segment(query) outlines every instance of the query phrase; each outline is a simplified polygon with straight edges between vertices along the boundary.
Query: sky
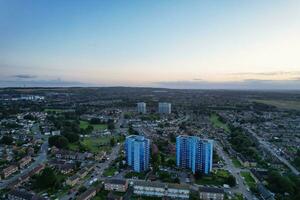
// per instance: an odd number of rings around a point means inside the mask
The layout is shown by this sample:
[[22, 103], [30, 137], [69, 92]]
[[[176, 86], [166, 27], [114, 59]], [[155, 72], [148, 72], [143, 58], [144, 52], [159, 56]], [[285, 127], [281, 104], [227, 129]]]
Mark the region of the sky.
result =
[[0, 0], [0, 87], [20, 86], [134, 86], [203, 89], [300, 89], [300, 0], [216, 0], [212, 1], [166, 0], [121, 1], [81, 0]]

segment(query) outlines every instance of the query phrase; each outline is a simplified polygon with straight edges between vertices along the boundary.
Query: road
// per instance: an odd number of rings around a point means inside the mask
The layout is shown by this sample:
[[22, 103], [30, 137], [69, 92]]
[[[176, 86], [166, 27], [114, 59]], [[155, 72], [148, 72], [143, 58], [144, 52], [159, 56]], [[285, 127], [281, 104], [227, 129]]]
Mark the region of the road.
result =
[[75, 199], [75, 196], [79, 187], [82, 185], [89, 189], [90, 185], [90, 181], [94, 179], [95, 178], [97, 178], [97, 180], [103, 180], [103, 176], [102, 176], [105, 169], [108, 168], [111, 163], [118, 157], [120, 149], [122, 145], [121, 144], [113, 147], [111, 152], [108, 157], [109, 157], [109, 159], [102, 163], [97, 163], [95, 169], [91, 175], [92, 177], [86, 180], [85, 180], [79, 184], [77, 184], [77, 186], [74, 190], [74, 191], [69, 194], [67, 194], [59, 199], [63, 200]]
[[46, 162], [47, 158], [48, 143], [47, 139], [41, 146], [41, 147], [40, 151], [38, 155], [35, 159], [35, 161], [30, 164], [27, 168], [21, 171], [21, 173], [15, 175], [9, 178], [10, 179], [2, 180], [0, 187], [1, 189], [7, 187], [7, 185], [18, 179], [20, 177], [28, 173], [36, 167], [41, 164], [45, 162]]
[[236, 193], [240, 193], [244, 195], [244, 198], [245, 196], [247, 200], [251, 200], [256, 199], [254, 195], [250, 192], [252, 191], [247, 191], [249, 190], [247, 185], [245, 185], [244, 180], [240, 174], [241, 169], [234, 166], [230, 158], [229, 157], [223, 150], [217, 142], [214, 143], [214, 144], [218, 153], [218, 155], [224, 159], [225, 163], [226, 164], [224, 168], [227, 170], [235, 177], [238, 184], [234, 187], [230, 189], [231, 192]]
[[[96, 166], [95, 169], [88, 179], [80, 182], [74, 189], [74, 191], [61, 197], [60, 199], [63, 200], [75, 199], [76, 194], [79, 187], [82, 185], [89, 189], [90, 185], [90, 181], [96, 178], [98, 179], [96, 180], [103, 180], [103, 176], [102, 176], [105, 169], [109, 167], [109, 166], [118, 156], [118, 154], [122, 145], [123, 144], [118, 144], [120, 145], [115, 145], [112, 149], [112, 150], [108, 157], [109, 157], [109, 159], [102, 163], [96, 163], [95, 166]], [[120, 134], [122, 130], [121, 127], [121, 126], [124, 122], [124, 112], [122, 112], [120, 117], [118, 121], [116, 122], [115, 127], [115, 132], [116, 134]]]
[[261, 146], [266, 149], [274, 156], [280, 161], [286, 165], [292, 172], [293, 173], [298, 176], [300, 175], [300, 172], [294, 167], [290, 164], [290, 162], [283, 157], [277, 154], [268, 142], [265, 141], [261, 138], [253, 131], [251, 129], [247, 128], [247, 131], [253, 135], [253, 136], [257, 138]]

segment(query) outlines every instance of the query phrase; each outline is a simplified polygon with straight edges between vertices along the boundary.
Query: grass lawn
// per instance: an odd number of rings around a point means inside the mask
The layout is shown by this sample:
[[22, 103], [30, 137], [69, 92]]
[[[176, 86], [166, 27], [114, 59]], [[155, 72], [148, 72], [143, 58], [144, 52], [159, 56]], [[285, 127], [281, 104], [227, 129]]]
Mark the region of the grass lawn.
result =
[[243, 167], [242, 166], [240, 162], [237, 158], [232, 158], [232, 162], [235, 167], [239, 168]]
[[98, 131], [107, 129], [107, 125], [105, 124], [91, 124], [87, 121], [84, 121], [80, 120], [80, 128], [85, 129], [90, 125], [93, 126], [94, 130], [97, 130]]
[[220, 121], [219, 117], [215, 114], [211, 114], [210, 119], [210, 120], [215, 128], [221, 128], [225, 130], [225, 131], [229, 133], [230, 131], [228, 125]]
[[62, 109], [45, 109], [44, 112], [50, 112], [61, 113], [65, 111]]
[[265, 104], [274, 106], [278, 108], [285, 109], [291, 109], [300, 110], [300, 101], [296, 101], [282, 100], [268, 100], [254, 99], [256, 100], [252, 100], [256, 102]]
[[78, 151], [79, 149], [79, 148], [78, 144], [73, 143], [69, 143], [68, 146], [69, 149], [73, 151]]
[[249, 188], [255, 188], [256, 186], [256, 184], [254, 179], [251, 175], [250, 172], [241, 172], [241, 176], [245, 178], [244, 179]]
[[84, 146], [91, 152], [93, 153], [97, 153], [104, 150], [105, 151], [109, 151], [111, 149], [110, 144], [110, 139], [113, 137], [111, 136], [103, 136], [105, 137], [101, 137], [93, 138], [95, 137], [88, 138], [84, 138], [82, 142], [80, 143]]
[[107, 194], [108, 196], [109, 191], [102, 190], [98, 192], [96, 196], [91, 199], [93, 200], [106, 200], [107, 198]]
[[92, 153], [98, 153], [102, 151], [110, 151], [111, 149], [110, 142], [111, 138], [115, 137], [115, 142], [120, 141], [122, 141], [123, 138], [119, 136], [102, 136], [100, 137], [87, 137], [80, 141], [80, 144], [78, 143], [69, 143], [68, 148], [73, 151], [79, 151], [80, 146], [81, 145], [88, 151]]
[[197, 180], [196, 181], [197, 184], [204, 185], [216, 185], [220, 186], [224, 184], [226, 184], [226, 179], [229, 177], [230, 173], [228, 171], [224, 170], [218, 170], [214, 173], [210, 173], [212, 174], [204, 176], [203, 177]]
[[244, 198], [242, 194], [238, 193], [236, 193], [232, 199], [233, 200], [244, 200]]
[[142, 197], [138, 195], [134, 195], [130, 198], [133, 200], [161, 200], [162, 198], [161, 197], [157, 197], [143, 196]]
[[105, 168], [103, 175], [107, 177], [109, 176], [113, 176], [117, 170], [115, 167], [110, 167], [106, 169]]

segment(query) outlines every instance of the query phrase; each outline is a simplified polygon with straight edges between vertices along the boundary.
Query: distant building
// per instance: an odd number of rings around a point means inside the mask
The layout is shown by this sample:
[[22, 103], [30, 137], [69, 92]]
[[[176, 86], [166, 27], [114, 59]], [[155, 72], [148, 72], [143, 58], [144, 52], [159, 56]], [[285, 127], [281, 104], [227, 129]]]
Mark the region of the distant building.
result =
[[128, 187], [128, 181], [125, 179], [107, 179], [106, 181], [105, 179], [104, 185], [104, 189], [109, 191], [126, 192]]
[[158, 182], [144, 181], [138, 180], [133, 182], [133, 193], [137, 195], [145, 196], [158, 197], [162, 198], [165, 197], [175, 199], [188, 199], [190, 194], [190, 190], [188, 185], [182, 184], [178, 184], [164, 183]]
[[200, 187], [199, 190], [199, 198], [203, 200], [222, 200], [224, 199], [224, 195], [225, 193], [223, 189], [222, 188], [210, 187]]
[[145, 138], [146, 137], [135, 135], [131, 135], [126, 137], [125, 146], [127, 164], [132, 167], [134, 171], [139, 172], [146, 171], [149, 167], [150, 147], [150, 140]]
[[137, 112], [140, 113], [145, 114], [146, 112], [146, 103], [142, 102], [138, 102], [140, 103], [137, 103]]
[[213, 154], [213, 140], [201, 139], [198, 137], [194, 136], [180, 135], [182, 136], [177, 136], [176, 141], [176, 163], [178, 167], [190, 169], [194, 172], [193, 173], [199, 172], [207, 174], [212, 170]]
[[161, 114], [170, 114], [171, 112], [171, 103], [161, 102], [159, 102], [158, 108], [158, 112]]

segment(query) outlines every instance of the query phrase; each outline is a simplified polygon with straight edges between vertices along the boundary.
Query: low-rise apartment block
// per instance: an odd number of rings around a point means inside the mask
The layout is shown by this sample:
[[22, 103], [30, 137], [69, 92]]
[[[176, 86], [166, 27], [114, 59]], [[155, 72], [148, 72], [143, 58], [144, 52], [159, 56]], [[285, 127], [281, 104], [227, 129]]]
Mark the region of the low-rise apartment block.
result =
[[72, 176], [66, 180], [66, 184], [73, 187], [75, 185], [79, 182], [80, 178], [78, 175], [74, 175]]
[[97, 191], [97, 189], [95, 188], [91, 188], [93, 189], [90, 189], [81, 194], [77, 199], [78, 200], [89, 200], [93, 198], [95, 195], [96, 197]]
[[10, 191], [7, 195], [7, 199], [10, 200], [45, 200], [45, 198], [40, 197], [34, 194], [30, 193], [26, 191], [14, 190]]
[[110, 191], [126, 192], [128, 187], [128, 181], [124, 179], [107, 179], [106, 181], [105, 179], [104, 185], [104, 189]]
[[200, 187], [199, 190], [199, 198], [203, 200], [223, 200], [224, 198], [224, 194], [225, 194], [223, 189], [214, 187]]
[[188, 185], [182, 184], [169, 184], [157, 182], [138, 181], [134, 181], [134, 187], [133, 185], [134, 190], [134, 194], [143, 196], [162, 197], [166, 197], [178, 199], [188, 199], [190, 194], [190, 190]]

